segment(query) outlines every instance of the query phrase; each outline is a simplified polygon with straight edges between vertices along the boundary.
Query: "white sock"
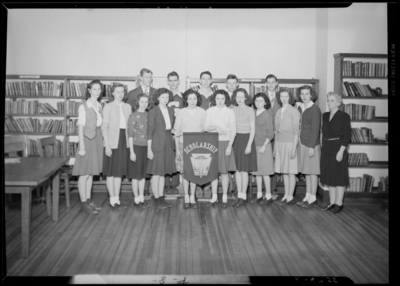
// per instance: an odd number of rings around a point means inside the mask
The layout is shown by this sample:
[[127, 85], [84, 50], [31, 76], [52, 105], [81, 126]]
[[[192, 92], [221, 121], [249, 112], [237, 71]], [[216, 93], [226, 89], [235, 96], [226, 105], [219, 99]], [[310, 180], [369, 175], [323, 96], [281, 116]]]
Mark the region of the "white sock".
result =
[[134, 201], [137, 205], [140, 201], [140, 197], [138, 196], [139, 197], [134, 197]]
[[117, 201], [116, 202], [116, 197], [110, 197], [110, 203], [113, 207], [115, 205]]
[[257, 192], [257, 199], [261, 198], [262, 196], [262, 192]]
[[311, 195], [311, 193], [306, 193], [306, 195], [304, 199], [303, 200], [304, 202], [308, 201]]
[[222, 201], [223, 203], [227, 203], [227, 195], [223, 195], [222, 197]]
[[238, 197], [239, 199], [243, 198], [242, 195], [242, 193], [238, 192], [237, 198]]
[[185, 203], [189, 203], [189, 195], [185, 195]]
[[247, 196], [248, 195], [244, 192], [243, 194], [242, 192], [242, 199], [245, 200], [246, 200]]
[[139, 195], [139, 201], [143, 203], [144, 201], [144, 195]]
[[272, 198], [272, 194], [270, 193], [266, 193], [266, 196], [265, 196], [267, 200], [268, 200]]
[[316, 201], [316, 195], [310, 195], [310, 197], [308, 201], [309, 205], [310, 204]]
[[211, 199], [210, 202], [216, 202], [217, 200], [217, 194], [213, 194]]
[[116, 196], [115, 199], [116, 204], [120, 205], [120, 201], [119, 196]]
[[293, 196], [287, 196], [287, 197], [286, 201], [289, 202], [293, 199]]
[[195, 201], [195, 197], [193, 193], [190, 197], [190, 202], [191, 204], [195, 204], [196, 202]]

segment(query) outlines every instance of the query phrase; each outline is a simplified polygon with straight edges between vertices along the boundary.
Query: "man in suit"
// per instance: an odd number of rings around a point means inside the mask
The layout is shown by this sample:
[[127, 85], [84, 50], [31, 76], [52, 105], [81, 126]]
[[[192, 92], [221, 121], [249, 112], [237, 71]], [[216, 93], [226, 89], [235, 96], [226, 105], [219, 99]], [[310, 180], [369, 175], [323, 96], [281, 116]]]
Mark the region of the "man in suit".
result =
[[[278, 86], [279, 84], [278, 80], [275, 75], [271, 74], [269, 74], [266, 78], [266, 84], [267, 90], [266, 94], [270, 100], [271, 104], [271, 107], [267, 110], [272, 116], [273, 120], [275, 120], [275, 117], [277, 110], [281, 108], [277, 100], [277, 98], [279, 95], [279, 90]], [[271, 178], [271, 190], [273, 195], [277, 195], [277, 179], [276, 175], [272, 175]], [[274, 144], [275, 140], [274, 139], [271, 143], [272, 148], [274, 148]], [[274, 125], [274, 132], [275, 130], [275, 123]], [[264, 185], [264, 180], [263, 183]]]
[[140, 72], [140, 86], [134, 89], [129, 92], [126, 98], [126, 103], [130, 104], [132, 107], [135, 100], [139, 94], [146, 94], [152, 99], [153, 96], [156, 91], [156, 89], [150, 86], [152, 82], [152, 75], [153, 75], [152, 71], [146, 68], [143, 68]]
[[[173, 95], [173, 100], [168, 103], [168, 106], [174, 109], [174, 114], [175, 118], [181, 108], [183, 108], [183, 101], [182, 94], [179, 90], [179, 86], [180, 82], [179, 80], [179, 76], [174, 70], [167, 75], [167, 82], [168, 86]], [[178, 172], [171, 175], [165, 175], [165, 183], [164, 194], [179, 194], [177, 187], [180, 185], [179, 174]]]
[[[146, 94], [152, 99], [155, 92], [158, 90], [150, 86], [152, 82], [152, 75], [153, 75], [152, 71], [146, 68], [143, 68], [140, 72], [140, 86], [132, 90], [127, 94], [125, 102], [129, 104], [133, 107], [134, 102], [139, 94]], [[150, 189], [150, 175], [146, 175], [145, 186], [145, 190], [147, 196]]]

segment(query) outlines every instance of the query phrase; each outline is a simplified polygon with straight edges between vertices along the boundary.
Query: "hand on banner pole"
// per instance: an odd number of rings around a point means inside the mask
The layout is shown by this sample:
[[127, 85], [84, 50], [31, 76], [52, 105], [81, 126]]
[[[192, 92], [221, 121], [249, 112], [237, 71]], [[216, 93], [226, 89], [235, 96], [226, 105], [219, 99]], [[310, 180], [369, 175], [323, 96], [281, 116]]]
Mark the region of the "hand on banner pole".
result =
[[176, 154], [176, 158], [179, 162], [181, 159], [181, 155], [179, 151], [177, 149]]

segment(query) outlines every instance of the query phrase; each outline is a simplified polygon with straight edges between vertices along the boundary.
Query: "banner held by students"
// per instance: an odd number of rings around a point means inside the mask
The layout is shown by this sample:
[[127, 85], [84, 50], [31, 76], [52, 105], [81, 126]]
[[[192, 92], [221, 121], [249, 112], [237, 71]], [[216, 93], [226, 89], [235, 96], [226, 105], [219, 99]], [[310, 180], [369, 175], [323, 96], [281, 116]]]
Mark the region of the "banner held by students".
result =
[[183, 156], [184, 176], [186, 180], [201, 185], [205, 184], [212, 181], [218, 177], [218, 133], [185, 132], [183, 135]]

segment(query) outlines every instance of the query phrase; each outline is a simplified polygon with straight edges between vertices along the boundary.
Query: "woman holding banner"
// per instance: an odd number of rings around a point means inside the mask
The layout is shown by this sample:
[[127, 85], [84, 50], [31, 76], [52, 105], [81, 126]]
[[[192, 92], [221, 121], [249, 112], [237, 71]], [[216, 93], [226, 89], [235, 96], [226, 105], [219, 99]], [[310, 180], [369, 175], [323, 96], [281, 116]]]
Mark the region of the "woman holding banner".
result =
[[[229, 180], [228, 177], [228, 172], [232, 171], [236, 171], [236, 167], [234, 155], [232, 153], [232, 145], [236, 135], [236, 122], [235, 115], [232, 109], [228, 108], [230, 104], [230, 98], [228, 93], [224, 90], [218, 90], [210, 97], [211, 107], [206, 112], [205, 130], [208, 132], [217, 132], [218, 134], [219, 145], [218, 152], [218, 170], [221, 175], [223, 192], [222, 201], [222, 207], [227, 208], [227, 193]], [[212, 181], [212, 198], [206, 206], [214, 206], [218, 201], [217, 196], [218, 178]]]
[[185, 198], [184, 205], [184, 209], [193, 208], [197, 208], [195, 200], [195, 196], [196, 184], [191, 182], [190, 187], [191, 193], [189, 199], [189, 181], [184, 177], [183, 158], [183, 132], [204, 132], [204, 128], [206, 113], [204, 109], [200, 107], [202, 102], [201, 96], [196, 90], [188, 89], [183, 95], [183, 107], [177, 115], [174, 127], [175, 132], [176, 156], [176, 164], [178, 171], [182, 174]]

